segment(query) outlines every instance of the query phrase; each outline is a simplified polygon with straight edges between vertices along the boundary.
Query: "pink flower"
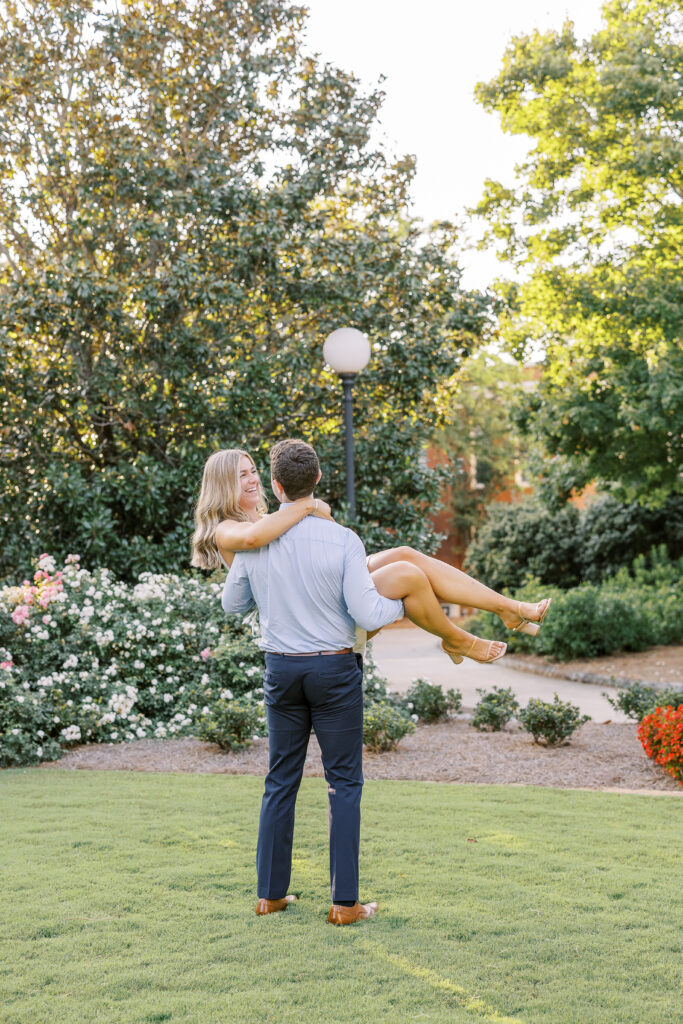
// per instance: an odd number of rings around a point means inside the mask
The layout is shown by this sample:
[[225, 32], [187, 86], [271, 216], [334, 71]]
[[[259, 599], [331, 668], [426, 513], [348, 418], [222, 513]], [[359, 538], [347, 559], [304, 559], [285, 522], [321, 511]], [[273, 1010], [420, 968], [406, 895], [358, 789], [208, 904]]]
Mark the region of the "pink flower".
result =
[[200, 656], [204, 662], [205, 661], [210, 657], [211, 650], [209, 647], [205, 647], [200, 653]]
[[12, 613], [12, 620], [17, 625], [23, 624], [30, 614], [29, 608], [25, 605], [18, 605]]
[[13, 663], [10, 659], [9, 661], [6, 661], [0, 662], [0, 669], [9, 670], [13, 669]]

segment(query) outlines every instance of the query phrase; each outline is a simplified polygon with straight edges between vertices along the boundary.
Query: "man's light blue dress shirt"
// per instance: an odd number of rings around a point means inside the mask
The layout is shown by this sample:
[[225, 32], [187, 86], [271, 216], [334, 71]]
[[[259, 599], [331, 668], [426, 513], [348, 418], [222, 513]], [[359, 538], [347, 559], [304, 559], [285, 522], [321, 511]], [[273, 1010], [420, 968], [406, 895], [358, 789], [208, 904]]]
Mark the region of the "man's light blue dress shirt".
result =
[[356, 639], [355, 623], [368, 631], [378, 629], [403, 616], [403, 601], [384, 598], [377, 592], [367, 568], [365, 550], [361, 541], [352, 531], [329, 520], [309, 515], [279, 538], [262, 548], [236, 553], [223, 590], [222, 605], [226, 614], [244, 614], [257, 604], [259, 611], [262, 649], [270, 652], [303, 653], [352, 647]]

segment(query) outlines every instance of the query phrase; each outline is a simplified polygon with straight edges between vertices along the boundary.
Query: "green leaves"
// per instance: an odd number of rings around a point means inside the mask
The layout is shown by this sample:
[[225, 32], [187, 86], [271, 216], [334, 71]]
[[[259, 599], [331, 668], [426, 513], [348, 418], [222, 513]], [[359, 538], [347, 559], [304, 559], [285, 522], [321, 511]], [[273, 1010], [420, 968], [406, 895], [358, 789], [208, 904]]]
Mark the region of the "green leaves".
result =
[[440, 415], [432, 396], [484, 330], [491, 310], [486, 297], [461, 293], [450, 224], [425, 237], [406, 209], [414, 166], [409, 159], [392, 160], [369, 143], [382, 91], [363, 93], [353, 76], [306, 55], [302, 42], [303, 11], [282, 0], [192, 0], [181, 5], [131, 0], [116, 7], [94, 0], [75, 0], [65, 5], [31, 0], [20, 9], [6, 4], [0, 35], [0, 374], [0, 493], [0, 577], [47, 547], [61, 555], [75, 549], [89, 559], [103, 559], [123, 577], [147, 568], [177, 567], [186, 560], [192, 502], [205, 458], [218, 447], [251, 448], [262, 471], [270, 444], [289, 433], [315, 442], [325, 467], [325, 496], [336, 506], [344, 493], [340, 390], [336, 377], [322, 366], [322, 341], [333, 328], [349, 323], [370, 334], [374, 358], [355, 386], [359, 528], [367, 538], [434, 544], [422, 512], [437, 483], [417, 463]]
[[527, 429], [544, 442], [551, 456], [546, 477], [551, 488], [565, 495], [596, 480], [615, 489], [623, 499], [659, 502], [681, 486], [683, 396], [675, 383], [683, 370], [683, 329], [680, 254], [683, 243], [683, 138], [683, 44], [679, 4], [669, 0], [644, 3], [610, 3], [604, 7], [604, 28], [580, 46], [570, 25], [558, 32], [513, 39], [498, 78], [477, 90], [482, 104], [500, 114], [507, 131], [528, 135], [534, 143], [514, 189], [490, 181], [477, 212], [490, 222], [489, 239], [498, 239], [501, 255], [526, 271], [526, 280], [517, 288], [501, 324], [503, 336], [517, 356], [541, 346], [545, 353], [545, 370], [538, 394], [528, 408]]

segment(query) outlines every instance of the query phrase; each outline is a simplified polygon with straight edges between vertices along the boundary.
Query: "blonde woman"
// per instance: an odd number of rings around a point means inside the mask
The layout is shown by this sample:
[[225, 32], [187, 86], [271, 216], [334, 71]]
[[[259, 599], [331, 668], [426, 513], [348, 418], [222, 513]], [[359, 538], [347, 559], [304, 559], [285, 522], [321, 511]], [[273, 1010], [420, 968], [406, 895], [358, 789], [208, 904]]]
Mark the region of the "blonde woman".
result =
[[[442, 639], [442, 649], [458, 664], [466, 657], [481, 663], [495, 662], [505, 654], [507, 644], [476, 637], [457, 626], [443, 613], [441, 603], [453, 603], [495, 612], [509, 629], [535, 635], [548, 610], [550, 599], [534, 604], [513, 601], [497, 593], [456, 568], [405, 546], [369, 555], [368, 566], [375, 588], [384, 597], [403, 600], [406, 616], [417, 625]], [[270, 515], [267, 511], [267, 502], [254, 461], [247, 452], [239, 449], [228, 449], [212, 453], [205, 465], [200, 494], [196, 506], [191, 565], [205, 569], [219, 568], [222, 563], [229, 568], [236, 552], [266, 546], [310, 514], [332, 519], [329, 506], [319, 499], [305, 498], [293, 501]]]

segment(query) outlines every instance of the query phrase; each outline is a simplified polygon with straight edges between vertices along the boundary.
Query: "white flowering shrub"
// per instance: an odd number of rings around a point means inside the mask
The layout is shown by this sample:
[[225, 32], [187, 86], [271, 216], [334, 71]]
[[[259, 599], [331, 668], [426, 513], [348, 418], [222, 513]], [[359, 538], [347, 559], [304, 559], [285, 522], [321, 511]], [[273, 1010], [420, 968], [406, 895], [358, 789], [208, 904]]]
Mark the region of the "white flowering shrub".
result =
[[[218, 736], [218, 726], [239, 745], [245, 737], [266, 734], [262, 684], [264, 657], [254, 642], [250, 623], [224, 616], [220, 602], [222, 585], [189, 576], [143, 574], [134, 586], [119, 582], [107, 568], [91, 572], [80, 567], [78, 556], [69, 556], [61, 570], [48, 554], [41, 556], [32, 580], [0, 590], [0, 768], [56, 759], [64, 748], [84, 742], [118, 742], [144, 738], [168, 738], [181, 735]], [[368, 647], [364, 674], [366, 707], [386, 698], [386, 683], [378, 673]]]
[[363, 663], [364, 708], [367, 709], [390, 698], [387, 689], [387, 681], [381, 674], [374, 661], [371, 641], [366, 648]]
[[63, 747], [82, 742], [115, 742], [150, 737], [162, 738], [200, 733], [202, 721], [228, 686], [237, 698], [247, 694], [262, 717], [262, 654], [238, 619], [226, 619], [220, 604], [221, 585], [188, 576], [143, 574], [135, 587], [120, 582], [105, 568], [92, 573], [80, 567], [77, 556], [70, 556], [60, 571], [50, 556], [42, 555], [32, 581], [0, 590], [0, 766], [27, 764], [57, 757]]

